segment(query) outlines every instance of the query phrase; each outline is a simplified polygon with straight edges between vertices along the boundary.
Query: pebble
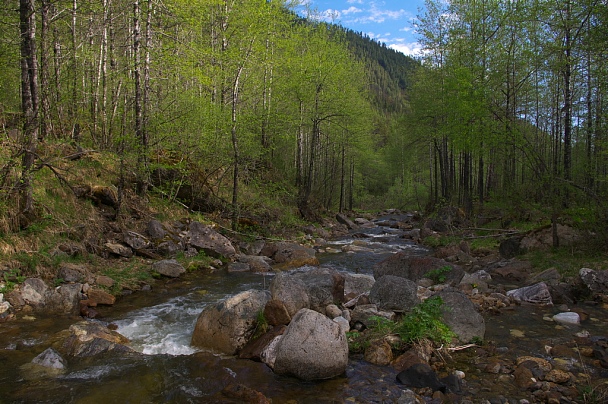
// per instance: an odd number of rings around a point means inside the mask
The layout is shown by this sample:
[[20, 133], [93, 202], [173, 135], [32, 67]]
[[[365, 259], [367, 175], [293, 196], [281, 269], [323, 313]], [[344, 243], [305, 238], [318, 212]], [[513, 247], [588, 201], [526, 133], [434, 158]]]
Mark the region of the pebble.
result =
[[567, 325], [580, 325], [580, 317], [578, 313], [574, 312], [564, 312], [556, 314], [552, 317], [555, 322]]

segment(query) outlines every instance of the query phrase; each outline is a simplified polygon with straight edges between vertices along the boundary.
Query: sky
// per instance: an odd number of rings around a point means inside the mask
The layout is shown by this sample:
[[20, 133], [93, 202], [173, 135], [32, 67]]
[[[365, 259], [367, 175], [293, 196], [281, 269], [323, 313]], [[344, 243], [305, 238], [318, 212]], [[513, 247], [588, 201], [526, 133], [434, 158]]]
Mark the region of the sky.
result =
[[421, 13], [417, 10], [424, 7], [424, 0], [305, 0], [304, 2], [308, 8], [316, 10], [324, 21], [332, 22], [366, 35], [380, 42], [384, 43], [389, 47], [408, 55], [419, 56], [420, 46], [417, 42], [417, 38], [412, 26], [412, 21]]

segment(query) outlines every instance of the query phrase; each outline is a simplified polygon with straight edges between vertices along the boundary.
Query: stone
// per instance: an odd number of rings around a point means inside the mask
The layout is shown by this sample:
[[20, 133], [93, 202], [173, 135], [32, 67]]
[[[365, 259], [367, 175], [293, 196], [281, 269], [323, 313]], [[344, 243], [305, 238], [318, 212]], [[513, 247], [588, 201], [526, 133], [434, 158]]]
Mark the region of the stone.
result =
[[523, 365], [518, 365], [513, 374], [515, 380], [515, 384], [519, 387], [523, 389], [527, 389], [531, 386], [536, 382], [532, 373], [530, 369]]
[[570, 325], [580, 325], [580, 316], [578, 313], [574, 312], [564, 312], [556, 314], [552, 317], [553, 321], [554, 321], [561, 324]]
[[148, 222], [146, 226], [146, 233], [154, 240], [162, 240], [168, 234], [165, 228], [161, 222], [153, 219]]
[[145, 249], [151, 247], [152, 243], [143, 235], [133, 231], [125, 231], [123, 234], [123, 242], [133, 249], [136, 250], [140, 250]]
[[222, 390], [222, 393], [225, 397], [236, 400], [238, 402], [244, 403], [267, 404], [271, 404], [272, 402], [260, 392], [252, 389], [242, 384], [231, 383]]
[[85, 276], [86, 270], [84, 267], [77, 265], [69, 263], [62, 263], [58, 271], [56, 278], [63, 279], [63, 282], [69, 283], [73, 282], [75, 283], [83, 281]]
[[258, 361], [262, 361], [261, 357], [262, 353], [273, 340], [277, 337], [283, 335], [287, 326], [281, 325], [272, 328], [257, 338], [250, 340], [241, 350], [238, 357], [241, 359], [249, 359]]
[[32, 363], [45, 367], [55, 369], [61, 370], [65, 370], [67, 366], [65, 359], [63, 359], [59, 353], [52, 348], [48, 348], [33, 359]]
[[339, 316], [334, 318], [333, 317], [332, 321], [336, 322], [340, 327], [343, 333], [345, 333], [345, 334], [350, 331], [350, 325], [349, 321], [345, 318], [341, 316]]
[[238, 257], [238, 263], [243, 263], [248, 265], [250, 271], [259, 273], [270, 272], [272, 271], [271, 262], [273, 261], [269, 258], [264, 256], [242, 255]]
[[108, 252], [114, 255], [127, 258], [131, 258], [133, 255], [133, 251], [128, 247], [121, 244], [108, 242], [104, 244], [104, 246]]
[[107, 287], [105, 288], [110, 288], [114, 286], [115, 282], [113, 279], [107, 276], [104, 275], [100, 275], [96, 277], [95, 283], [100, 286]]
[[248, 290], [222, 300], [215, 304], [206, 306], [198, 317], [192, 337], [192, 345], [216, 353], [231, 355], [237, 354], [252, 337], [256, 327], [258, 315], [264, 308], [269, 299], [268, 293], [264, 291]]
[[235, 262], [228, 264], [227, 271], [231, 273], [245, 272], [249, 272], [251, 269], [249, 264], [248, 263], [240, 262]]
[[21, 296], [25, 303], [31, 306], [36, 309], [41, 308], [45, 305], [46, 301], [46, 295], [49, 289], [45, 282], [41, 279], [37, 278], [27, 278], [23, 283], [21, 287]]
[[422, 363], [417, 363], [402, 371], [397, 376], [397, 381], [407, 387], [420, 388], [429, 388], [433, 391], [439, 391], [446, 392], [446, 387], [439, 379], [437, 375], [428, 364]]
[[541, 371], [545, 372], [549, 372], [552, 368], [552, 366], [550, 362], [549, 362], [545, 359], [537, 357], [527, 356], [521, 356], [516, 359], [516, 363], [518, 366], [523, 363], [528, 361], [533, 362], [538, 366]]
[[196, 250], [203, 251], [208, 255], [217, 258], [222, 257], [233, 260], [236, 256], [236, 251], [230, 240], [216, 231], [210, 226], [203, 225], [199, 222], [193, 222], [189, 225], [189, 229], [187, 235], [188, 244], [196, 249]]
[[374, 277], [366, 274], [362, 274], [344, 273], [344, 292], [345, 296], [350, 296], [351, 298], [370, 291], [375, 281]]
[[354, 230], [358, 228], [358, 226], [345, 215], [341, 213], [337, 213], [339, 214], [336, 214], [336, 219], [339, 223], [344, 225], [348, 227], [349, 230]]
[[485, 322], [482, 315], [478, 311], [476, 307], [465, 294], [455, 289], [449, 288], [443, 290], [437, 294], [443, 301], [442, 312], [442, 317], [443, 321], [456, 335], [459, 340], [464, 343], [470, 342], [477, 338], [484, 339], [485, 335]]
[[298, 244], [285, 242], [278, 242], [276, 243], [267, 243], [261, 251], [260, 255], [271, 258], [275, 263], [273, 267], [276, 269], [281, 270], [296, 268], [307, 265], [314, 266], [320, 264], [315, 254], [315, 250]]
[[173, 240], [168, 240], [160, 243], [156, 246], [155, 251], [162, 256], [168, 257], [175, 256], [179, 252], [184, 250], [183, 245]]
[[339, 307], [334, 304], [329, 304], [331, 305], [327, 305], [325, 309], [325, 313], [329, 318], [333, 319], [337, 317], [342, 315], [342, 311]]
[[116, 297], [105, 291], [100, 289], [94, 288], [90, 288], [87, 293], [89, 306], [96, 306], [100, 304], [103, 305], [112, 305], [116, 302]]
[[386, 366], [390, 364], [393, 359], [392, 350], [391, 346], [389, 345], [387, 341], [383, 339], [369, 341], [370, 345], [366, 348], [364, 354], [364, 358], [366, 361], [379, 366]]
[[404, 278], [396, 276], [387, 275], [377, 279], [370, 292], [369, 298], [371, 303], [376, 304], [380, 309], [398, 311], [408, 311], [420, 302], [417, 295], [417, 287], [416, 283]]
[[276, 359], [274, 365], [274, 371], [278, 374], [289, 374], [304, 380], [315, 380], [332, 378], [344, 374], [348, 363], [348, 345], [346, 337], [339, 325], [320, 313], [307, 309], [301, 309], [294, 317], [283, 336], [276, 346]]
[[67, 331], [60, 332], [57, 337], [59, 341], [54, 347], [59, 351], [69, 356], [76, 357], [90, 357], [99, 355], [107, 352], [128, 353], [135, 352], [125, 344], [129, 343], [128, 339], [115, 331], [109, 329], [98, 322], [88, 321], [83, 321], [71, 325]]
[[591, 292], [598, 293], [608, 293], [608, 270], [597, 271], [589, 268], [581, 268], [579, 271], [579, 276], [582, 282]]
[[566, 372], [558, 369], [552, 369], [545, 375], [544, 380], [555, 383], [561, 384], [565, 384], [569, 382], [571, 378], [569, 373]]
[[67, 314], [78, 315], [80, 308], [80, 302], [82, 298], [82, 284], [64, 284], [48, 292], [45, 310], [59, 314]]
[[187, 272], [186, 269], [178, 262], [174, 259], [166, 259], [168, 260], [163, 260], [155, 262], [152, 266], [152, 270], [157, 273], [161, 275], [173, 278], [176, 278]]
[[507, 296], [511, 297], [517, 301], [536, 304], [549, 305], [553, 305], [552, 300], [549, 288], [544, 282], [541, 282], [536, 284], [508, 291]]
[[276, 360], [277, 348], [278, 344], [282, 338], [282, 335], [281, 335], [274, 338], [265, 348], [260, 355], [260, 360], [272, 369], [274, 369], [274, 365]]
[[264, 312], [263, 313], [265, 318], [268, 323], [273, 326], [282, 325], [287, 325], [291, 320], [291, 316], [288, 310], [285, 305], [282, 301], [273, 299], [267, 302], [264, 308]]
[[385, 318], [392, 321], [395, 317], [395, 313], [391, 311], [385, 311], [379, 310], [377, 305], [373, 304], [368, 304], [366, 305], [360, 305], [355, 307], [351, 312], [351, 323], [356, 323], [358, 322], [368, 327], [375, 323], [371, 318], [376, 316]]
[[272, 296], [272, 300], [277, 300], [282, 302], [287, 310], [290, 317], [293, 317], [301, 308], [310, 308], [310, 299], [307, 292], [307, 288], [304, 282], [301, 278], [292, 276], [291, 274], [285, 273], [278, 273], [271, 283], [270, 288]]
[[443, 259], [427, 256], [414, 256], [409, 253], [401, 252], [392, 255], [388, 258], [373, 266], [373, 270], [374, 278], [377, 280], [385, 275], [399, 276], [412, 281], [417, 281], [424, 277], [428, 272], [446, 267], [446, 266], [452, 269], [445, 273], [446, 282], [452, 284], [458, 284], [464, 275], [464, 271], [459, 267], [449, 263]]

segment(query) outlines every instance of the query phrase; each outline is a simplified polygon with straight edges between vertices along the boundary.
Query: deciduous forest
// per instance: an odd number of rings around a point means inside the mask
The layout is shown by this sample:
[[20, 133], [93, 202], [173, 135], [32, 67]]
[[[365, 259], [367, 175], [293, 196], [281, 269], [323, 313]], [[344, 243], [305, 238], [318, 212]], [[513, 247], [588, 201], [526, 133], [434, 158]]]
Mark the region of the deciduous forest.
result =
[[53, 161], [93, 151], [110, 153], [119, 165], [115, 185], [119, 196], [129, 188], [141, 195], [156, 192], [179, 200], [197, 210], [220, 210], [229, 215], [235, 228], [241, 215], [260, 217], [281, 206], [292, 206], [303, 218], [315, 220], [321, 212], [392, 207], [432, 211], [441, 206], [459, 206], [470, 218], [483, 213], [487, 205], [499, 203], [518, 213], [534, 206], [556, 221], [565, 214], [582, 222], [606, 221], [608, 157], [607, 106], [608, 5], [600, 0], [428, 1], [415, 26], [425, 51], [418, 59], [407, 57], [359, 33], [297, 15], [291, 2], [258, 0], [10, 0], [0, 5], [0, 114], [3, 138], [0, 154], [0, 204], [5, 232], [26, 228], [42, 215], [36, 200], [37, 175], [49, 171], [57, 178], [57, 186], [73, 187]]

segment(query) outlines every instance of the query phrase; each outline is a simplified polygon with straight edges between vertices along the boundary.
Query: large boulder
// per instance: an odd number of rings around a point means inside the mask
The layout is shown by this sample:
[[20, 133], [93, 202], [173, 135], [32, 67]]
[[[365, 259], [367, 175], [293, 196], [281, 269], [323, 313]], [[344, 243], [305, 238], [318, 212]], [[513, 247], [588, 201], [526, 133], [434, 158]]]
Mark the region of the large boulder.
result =
[[455, 289], [447, 288], [437, 294], [442, 300], [444, 304], [442, 308], [443, 315], [442, 320], [456, 335], [460, 342], [466, 343], [478, 338], [483, 339], [485, 335], [485, 322], [482, 316], [478, 311], [476, 307], [465, 294]]
[[210, 226], [204, 225], [199, 222], [193, 222], [189, 225], [189, 229], [187, 235], [188, 244], [198, 250], [204, 251], [207, 255], [218, 258], [222, 258], [233, 259], [236, 255], [236, 251], [230, 240], [216, 231]]
[[259, 313], [263, 311], [265, 306], [269, 299], [269, 294], [264, 291], [249, 290], [220, 301], [213, 305], [206, 306], [198, 317], [192, 337], [192, 345], [201, 348], [214, 352], [231, 355], [237, 354], [251, 338], [255, 330]]
[[326, 379], [341, 375], [345, 372], [348, 362], [348, 345], [346, 336], [339, 325], [320, 313], [307, 309], [302, 309], [295, 315], [282, 338], [278, 342], [276, 346], [276, 358], [274, 364], [274, 371], [279, 374], [289, 374], [304, 380]]
[[417, 285], [413, 281], [397, 276], [386, 275], [379, 278], [375, 283], [370, 292], [369, 297], [371, 303], [375, 304], [380, 308], [385, 310], [402, 311], [408, 311], [417, 304], [419, 303], [419, 299], [417, 295]]
[[21, 287], [21, 298], [29, 305], [35, 309], [43, 309], [46, 303], [46, 299], [47, 293], [49, 289], [45, 282], [41, 279], [37, 278], [27, 278], [23, 283]]
[[325, 314], [325, 307], [331, 304], [344, 302], [344, 291], [345, 279], [341, 272], [323, 268], [315, 268], [307, 271], [286, 273], [280, 273], [276, 275], [271, 284], [270, 288], [273, 300], [282, 301], [287, 309], [291, 317], [299, 310], [303, 308], [309, 308]]
[[344, 293], [347, 298], [353, 298], [361, 294], [366, 293], [370, 291], [375, 282], [374, 276], [363, 274], [343, 273], [344, 279], [345, 279], [344, 286]]
[[446, 282], [457, 284], [461, 279], [464, 274], [463, 270], [457, 266], [453, 265], [442, 259], [428, 256], [413, 256], [402, 252], [395, 254], [375, 265], [373, 269], [374, 277], [376, 280], [383, 276], [388, 275], [397, 276], [408, 279], [415, 282], [422, 278], [431, 271], [440, 269], [446, 267], [450, 267], [449, 271], [445, 272]]
[[315, 254], [315, 250], [298, 244], [285, 242], [279, 242], [275, 243], [267, 243], [259, 254], [268, 257], [274, 260], [275, 264], [273, 268], [281, 270], [301, 267], [307, 265], [313, 266], [320, 264]]
[[310, 307], [310, 299], [308, 295], [307, 288], [304, 282], [301, 278], [293, 276], [293, 274], [287, 273], [278, 273], [273, 280], [270, 286], [271, 295], [273, 300], [282, 302], [291, 318], [301, 309]]
[[46, 309], [48, 311], [60, 314], [78, 314], [80, 310], [80, 303], [83, 297], [82, 292], [82, 284], [78, 283], [79, 284], [65, 284], [49, 291], [47, 296]]

